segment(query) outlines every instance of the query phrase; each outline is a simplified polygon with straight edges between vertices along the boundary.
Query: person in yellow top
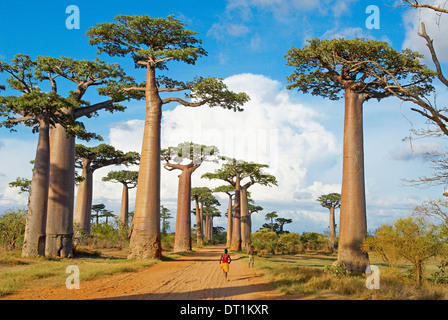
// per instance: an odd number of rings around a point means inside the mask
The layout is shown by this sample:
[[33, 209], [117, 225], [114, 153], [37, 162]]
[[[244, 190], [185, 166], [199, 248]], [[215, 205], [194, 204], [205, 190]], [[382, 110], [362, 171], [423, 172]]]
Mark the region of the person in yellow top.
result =
[[223, 255], [221, 255], [220, 260], [221, 269], [223, 269], [224, 275], [227, 281], [227, 277], [229, 270], [229, 266], [231, 262], [231, 258], [228, 254], [228, 252], [226, 248]]

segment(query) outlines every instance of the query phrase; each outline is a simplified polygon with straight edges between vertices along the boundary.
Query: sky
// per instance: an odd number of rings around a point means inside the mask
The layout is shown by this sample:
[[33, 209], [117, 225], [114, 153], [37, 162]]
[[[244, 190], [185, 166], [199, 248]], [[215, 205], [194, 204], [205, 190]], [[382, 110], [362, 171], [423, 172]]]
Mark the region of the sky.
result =
[[[237, 92], [245, 92], [252, 98], [240, 113], [210, 107], [188, 108], [173, 103], [164, 107], [162, 123], [162, 148], [187, 141], [217, 146], [224, 155], [270, 165], [268, 172], [277, 177], [278, 187], [253, 186], [249, 190], [256, 203], [265, 209], [253, 215], [253, 231], [260, 228], [267, 213], [277, 210], [278, 216], [293, 220], [285, 229], [292, 232], [327, 232], [329, 223], [328, 210], [319, 206], [316, 198], [323, 194], [341, 191], [344, 102], [333, 101], [286, 89], [288, 77], [293, 71], [286, 63], [285, 55], [291, 47], [301, 48], [312, 38], [364, 38], [386, 41], [397, 50], [409, 48], [426, 55], [424, 61], [432, 67], [424, 41], [418, 36], [419, 22], [424, 21], [445, 69], [448, 62], [447, 17], [441, 17], [429, 12], [395, 6], [402, 1], [324, 0], [276, 0], [170, 1], [168, 6], [162, 1], [25, 1], [26, 5], [19, 6], [11, 1], [2, 1], [0, 15], [0, 60], [8, 62], [18, 53], [28, 54], [34, 58], [39, 56], [70, 57], [78, 59], [94, 59], [97, 55], [96, 48], [89, 45], [85, 32], [97, 23], [112, 22], [115, 16], [148, 14], [153, 17], [166, 17], [172, 14], [186, 24], [188, 29], [198, 32], [208, 54], [194, 65], [170, 64], [167, 75], [178, 80], [192, 80], [196, 75], [222, 77], [230, 89]], [[443, 138], [406, 140], [412, 129], [427, 128], [424, 119], [411, 110], [412, 105], [392, 98], [381, 101], [369, 101], [364, 104], [365, 171], [368, 230], [373, 231], [379, 226], [411, 213], [413, 208], [427, 199], [442, 198], [444, 186], [423, 189], [409, 186], [403, 180], [432, 174], [430, 163], [423, 156], [425, 152], [445, 151], [446, 142]], [[29, 128], [20, 127], [14, 134], [0, 127], [0, 213], [9, 208], [25, 208], [28, 194], [22, 194], [7, 185], [18, 177], [30, 178], [37, 140]], [[123, 151], [141, 151], [145, 111], [144, 101], [126, 102], [127, 111], [120, 113], [101, 112], [99, 117], [85, 120], [86, 128], [100, 134], [104, 141]], [[95, 172], [93, 203], [104, 203], [107, 208], [119, 215], [122, 186], [100, 181], [109, 171], [124, 169], [119, 167], [106, 167]], [[161, 202], [175, 215], [176, 210], [178, 173], [162, 170]], [[193, 187], [205, 186], [214, 187], [223, 183], [201, 179], [201, 175], [220, 167], [213, 163], [205, 163], [193, 174]], [[135, 70], [130, 59], [101, 56], [102, 60], [119, 64], [140, 82], [144, 80], [143, 70]], [[65, 10], [75, 4], [79, 10], [79, 29], [68, 29], [66, 23], [72, 13]], [[224, 217], [214, 219], [215, 225], [225, 227], [226, 194], [217, 194]], [[375, 16], [378, 29], [368, 27], [372, 12], [366, 8], [375, 4], [379, 15]], [[439, 106], [447, 99], [446, 88], [439, 86], [437, 92]], [[93, 90], [87, 97], [93, 104], [102, 100]], [[135, 189], [130, 192], [131, 210], [135, 199]], [[86, 144], [93, 147], [101, 142], [94, 141]], [[62, 85], [63, 90], [72, 90], [66, 83]], [[6, 77], [0, 74], [0, 83], [4, 83]], [[443, 5], [445, 0], [436, 0]]]

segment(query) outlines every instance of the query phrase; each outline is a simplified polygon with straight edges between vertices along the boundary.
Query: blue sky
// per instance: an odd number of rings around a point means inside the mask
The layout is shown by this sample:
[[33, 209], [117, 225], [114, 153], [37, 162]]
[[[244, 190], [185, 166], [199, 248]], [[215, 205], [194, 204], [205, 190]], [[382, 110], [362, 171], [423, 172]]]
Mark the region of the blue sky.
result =
[[[18, 53], [40, 56], [69, 56], [79, 59], [95, 59], [97, 49], [89, 45], [85, 33], [90, 26], [111, 20], [119, 14], [147, 14], [154, 17], [164, 17], [173, 14], [198, 33], [208, 54], [193, 66], [176, 63], [170, 65], [169, 76], [181, 80], [191, 80], [195, 75], [223, 77], [233, 90], [250, 92], [252, 100], [241, 115], [203, 107], [197, 110], [187, 109], [174, 104], [165, 108], [163, 123], [162, 143], [165, 147], [193, 138], [203, 143], [220, 144], [229, 151], [236, 149], [239, 142], [232, 134], [239, 133], [247, 145], [253, 146], [255, 136], [263, 147], [269, 141], [271, 149], [245, 153], [246, 159], [271, 164], [272, 172], [279, 177], [279, 188], [253, 188], [253, 198], [266, 209], [254, 217], [254, 230], [264, 223], [264, 214], [273, 210], [294, 221], [286, 229], [292, 231], [326, 231], [328, 224], [327, 212], [314, 199], [322, 193], [340, 192], [342, 162], [343, 101], [335, 102], [286, 90], [286, 78], [292, 71], [285, 63], [285, 55], [292, 46], [301, 48], [309, 38], [364, 37], [388, 42], [398, 50], [407, 47], [426, 53], [424, 43], [416, 36], [419, 19], [426, 19], [442, 58], [448, 56], [448, 46], [446, 38], [447, 24], [436, 25], [436, 18], [428, 13], [393, 6], [401, 1], [262, 0], [187, 1], [172, 0], [166, 5], [160, 1], [29, 1], [20, 6], [12, 2], [2, 2], [0, 14], [0, 60], [9, 61]], [[421, 153], [445, 148], [444, 139], [415, 141], [412, 145], [401, 140], [409, 135], [411, 124], [416, 128], [424, 127], [424, 120], [409, 110], [410, 106], [392, 98], [381, 102], [370, 101], [365, 104], [365, 142], [368, 227], [372, 231], [382, 223], [388, 223], [407, 213], [426, 198], [440, 198], [444, 187], [425, 189], [403, 187], [402, 179], [431, 174], [429, 163], [423, 160]], [[24, 127], [14, 134], [0, 128], [0, 209], [26, 205], [27, 198], [7, 186], [18, 176], [31, 177], [31, 167], [28, 163], [34, 156], [36, 137]], [[100, 117], [85, 121], [88, 128], [101, 134], [106, 142], [124, 150], [140, 151], [141, 130], [144, 117], [144, 104], [134, 101], [127, 104], [127, 112], [117, 114], [101, 113]], [[95, 175], [94, 203], [102, 202], [118, 214], [121, 194], [120, 186], [102, 183], [100, 178], [113, 168], [99, 170]], [[162, 172], [162, 202], [175, 213], [177, 188], [176, 173]], [[80, 30], [66, 29], [66, 7], [74, 4], [80, 9]], [[371, 30], [366, 27], [366, 7], [376, 4], [380, 11], [380, 28]], [[143, 75], [128, 59], [101, 57], [104, 61], [120, 63], [129, 74], [141, 80]], [[200, 174], [217, 168], [207, 164], [199, 170], [193, 181], [196, 185], [214, 185], [200, 179]], [[101, 99], [93, 91], [88, 97], [94, 103]], [[440, 102], [446, 95], [446, 88], [439, 92]], [[214, 224], [225, 226], [224, 218], [219, 218]], [[0, 83], [6, 78], [0, 74]]]

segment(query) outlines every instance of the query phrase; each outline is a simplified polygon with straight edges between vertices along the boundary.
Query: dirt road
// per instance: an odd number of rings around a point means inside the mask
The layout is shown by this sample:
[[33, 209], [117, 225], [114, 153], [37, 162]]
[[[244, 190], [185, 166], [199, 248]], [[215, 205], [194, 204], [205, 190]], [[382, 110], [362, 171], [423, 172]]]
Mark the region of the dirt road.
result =
[[228, 278], [229, 282], [225, 280], [218, 261], [224, 247], [206, 247], [200, 249], [196, 252], [172, 261], [164, 261], [141, 271], [117, 275], [97, 280], [81, 282], [79, 290], [69, 290], [65, 287], [55, 288], [40, 288], [32, 291], [27, 290], [5, 297], [6, 299], [19, 300], [88, 300], [92, 299], [143, 300], [191, 300], [214, 299], [256, 300], [265, 299], [277, 299], [281, 296], [276, 292], [257, 275], [253, 269], [249, 269], [245, 262], [233, 255]]

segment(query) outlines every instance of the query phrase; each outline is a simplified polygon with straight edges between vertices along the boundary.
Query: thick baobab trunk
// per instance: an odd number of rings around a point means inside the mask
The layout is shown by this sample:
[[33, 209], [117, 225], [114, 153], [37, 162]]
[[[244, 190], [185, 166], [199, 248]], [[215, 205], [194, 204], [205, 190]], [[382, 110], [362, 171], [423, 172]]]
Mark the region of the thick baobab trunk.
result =
[[179, 177], [178, 204], [177, 210], [176, 225], [175, 240], [174, 245], [174, 252], [183, 252], [188, 251], [192, 249], [191, 244], [191, 175], [194, 170], [193, 168], [185, 168], [182, 172]]
[[240, 191], [241, 221], [241, 247], [244, 252], [248, 252], [250, 248], [251, 242], [251, 217], [248, 209], [247, 188], [242, 187]]
[[147, 70], [146, 111], [146, 116], [142, 150], [139, 171], [133, 227], [131, 237], [128, 258], [146, 259], [151, 258], [162, 259], [162, 254], [160, 224], [160, 175], [161, 163], [160, 159], [162, 102], [158, 94], [157, 89], [155, 75], [155, 67], [151, 66]]
[[92, 201], [93, 183], [93, 171], [90, 167], [90, 160], [83, 159], [83, 163], [82, 174], [83, 181], [80, 182], [78, 189], [74, 216], [74, 220], [75, 238], [79, 238], [80, 242], [84, 238], [90, 236], [91, 218]]
[[329, 222], [330, 220], [329, 231], [330, 249], [330, 250], [332, 253], [336, 245], [336, 233], [335, 214], [335, 207], [330, 207], [329, 213], [330, 212]]
[[341, 196], [340, 217], [340, 231], [337, 264], [344, 265], [348, 270], [356, 272], [364, 272], [369, 263], [368, 255], [361, 250], [361, 243], [365, 239], [367, 231], [365, 195], [364, 168], [363, 133], [363, 112], [362, 108], [364, 100], [362, 96], [348, 88], [345, 94], [345, 117], [344, 136], [343, 159], [343, 176]]
[[129, 188], [127, 184], [123, 183], [122, 199], [121, 203], [120, 220], [120, 228], [124, 228], [123, 227], [128, 225], [129, 207]]
[[47, 120], [40, 120], [39, 135], [30, 192], [25, 231], [23, 248], [22, 249], [22, 257], [31, 257], [39, 255], [45, 255], [46, 222], [47, 216], [48, 191], [49, 183], [50, 150], [49, 133], [49, 124]]
[[73, 233], [74, 184], [75, 170], [75, 137], [67, 137], [66, 131], [61, 125], [57, 124], [51, 131], [50, 138], [50, 168], [47, 215], [46, 238], [45, 255], [47, 256], [64, 258], [73, 256], [73, 245], [72, 241]]
[[197, 196], [195, 201], [196, 203], [196, 218], [197, 238], [197, 245], [199, 246], [203, 246], [204, 244], [204, 238], [203, 225], [201, 212], [199, 206], [199, 202]]
[[235, 194], [234, 213], [233, 224], [232, 235], [231, 250], [237, 251], [241, 251], [241, 228], [240, 195], [240, 177], [239, 173], [237, 173], [235, 179]]
[[232, 199], [233, 195], [229, 194], [228, 214], [227, 229], [227, 237], [226, 246], [229, 247], [231, 246], [231, 241], [233, 225], [232, 226], [233, 222], [232, 205]]

